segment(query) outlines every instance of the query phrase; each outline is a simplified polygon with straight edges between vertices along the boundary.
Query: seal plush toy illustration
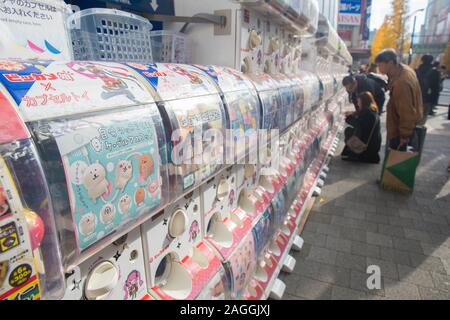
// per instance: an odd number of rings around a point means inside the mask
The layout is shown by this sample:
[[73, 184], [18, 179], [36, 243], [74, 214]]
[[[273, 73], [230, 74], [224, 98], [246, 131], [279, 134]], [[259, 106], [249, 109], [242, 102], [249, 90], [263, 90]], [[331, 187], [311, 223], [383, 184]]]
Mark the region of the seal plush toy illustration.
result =
[[144, 154], [139, 157], [139, 175], [140, 181], [145, 182], [149, 176], [153, 173], [154, 169], [154, 162], [152, 156], [148, 154]]
[[82, 217], [79, 224], [80, 232], [82, 235], [86, 236], [90, 235], [95, 232], [96, 223], [96, 219], [95, 215], [91, 212], [82, 216]]
[[145, 197], [145, 190], [141, 188], [140, 188], [136, 190], [135, 197], [135, 201], [137, 206], [138, 206], [144, 203]]
[[119, 203], [120, 212], [125, 215], [126, 214], [127, 214], [130, 208], [131, 204], [131, 199], [129, 195], [127, 194], [126, 194], [120, 198]]
[[112, 204], [107, 204], [103, 206], [101, 210], [101, 222], [106, 225], [107, 224], [109, 224], [114, 221], [116, 209], [115, 208]]
[[97, 202], [97, 198], [104, 194], [108, 192], [108, 187], [109, 183], [106, 179], [106, 172], [103, 166], [97, 161], [96, 163], [90, 165], [85, 171], [83, 177], [83, 182], [88, 192], [89, 197], [95, 203]]
[[115, 177], [116, 181], [115, 182], [116, 189], [117, 187], [122, 193], [126, 185], [131, 178], [133, 169], [131, 161], [124, 160], [120, 160], [116, 166]]

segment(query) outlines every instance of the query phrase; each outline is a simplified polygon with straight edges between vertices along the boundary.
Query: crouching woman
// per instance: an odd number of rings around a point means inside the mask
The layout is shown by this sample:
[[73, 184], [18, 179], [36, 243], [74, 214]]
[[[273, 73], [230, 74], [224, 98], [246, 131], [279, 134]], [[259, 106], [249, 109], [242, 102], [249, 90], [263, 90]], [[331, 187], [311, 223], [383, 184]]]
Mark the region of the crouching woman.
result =
[[[380, 162], [380, 158], [379, 154], [382, 142], [380, 119], [378, 113], [378, 108], [373, 96], [370, 92], [364, 92], [357, 97], [357, 106], [358, 108], [356, 112], [346, 114], [346, 121], [350, 126], [345, 131], [345, 138], [346, 146], [342, 154], [342, 158], [343, 160], [377, 164]], [[359, 138], [360, 145], [365, 146], [362, 148], [351, 148], [356, 144], [352, 143], [348, 143], [350, 139], [355, 140], [355, 138]]]

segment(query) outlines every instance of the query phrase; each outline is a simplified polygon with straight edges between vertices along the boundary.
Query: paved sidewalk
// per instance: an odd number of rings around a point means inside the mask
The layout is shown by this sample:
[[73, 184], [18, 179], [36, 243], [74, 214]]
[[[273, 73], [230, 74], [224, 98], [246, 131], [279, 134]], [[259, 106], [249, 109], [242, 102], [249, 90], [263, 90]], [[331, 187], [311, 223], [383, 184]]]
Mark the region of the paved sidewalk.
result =
[[[301, 300], [306, 299], [450, 299], [450, 183], [447, 165], [450, 159], [450, 121], [446, 120], [447, 108], [439, 107], [437, 116], [431, 118], [427, 124], [429, 130], [421, 165], [418, 171], [415, 192], [411, 197], [381, 190], [376, 183], [382, 166], [352, 163], [341, 161], [338, 154], [332, 161], [328, 177], [321, 198], [317, 200], [302, 234], [305, 244], [302, 251], [293, 255], [297, 260], [296, 268], [291, 275], [281, 275], [287, 286], [285, 299]], [[371, 264], [381, 267], [382, 289], [373, 291], [367, 289], [366, 282], [369, 276], [366, 271]]]

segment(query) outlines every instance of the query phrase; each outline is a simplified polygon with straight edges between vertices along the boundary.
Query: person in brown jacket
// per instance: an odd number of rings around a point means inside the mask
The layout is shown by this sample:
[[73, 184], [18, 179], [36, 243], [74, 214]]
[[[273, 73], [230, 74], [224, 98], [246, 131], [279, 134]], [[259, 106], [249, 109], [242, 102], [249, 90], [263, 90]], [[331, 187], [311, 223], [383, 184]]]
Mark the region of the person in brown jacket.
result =
[[398, 62], [398, 57], [394, 49], [386, 49], [377, 56], [375, 62], [379, 69], [380, 73], [388, 75], [389, 81], [390, 98], [387, 107], [387, 146], [393, 149], [398, 149], [406, 151], [407, 146], [412, 147], [415, 151], [419, 151], [419, 136], [416, 129], [417, 125], [420, 124], [423, 118], [423, 110], [422, 93], [418, 79], [414, 70], [407, 66]]

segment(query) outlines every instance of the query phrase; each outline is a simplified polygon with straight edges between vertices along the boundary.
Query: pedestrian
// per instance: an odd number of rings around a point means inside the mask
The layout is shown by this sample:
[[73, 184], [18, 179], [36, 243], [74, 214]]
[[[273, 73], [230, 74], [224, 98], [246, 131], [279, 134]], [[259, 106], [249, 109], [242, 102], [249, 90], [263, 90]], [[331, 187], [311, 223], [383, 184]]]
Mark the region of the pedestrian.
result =
[[363, 65], [365, 64], [361, 65], [360, 64], [359, 73], [360, 74], [366, 74], [367, 70], [367, 65]]
[[368, 91], [372, 94], [376, 102], [379, 114], [382, 113], [386, 98], [386, 94], [381, 85], [374, 80], [369, 78], [363, 74], [347, 76], [343, 79], [342, 85], [343, 84], [349, 94], [350, 101], [354, 104], [356, 111], [358, 107], [357, 102], [357, 98], [360, 94]]
[[434, 58], [430, 55], [425, 55], [421, 59], [422, 63], [416, 71], [416, 74], [419, 81], [422, 93], [422, 100], [424, 108], [424, 118], [423, 123], [427, 122], [426, 121], [427, 115], [435, 115], [434, 108], [438, 104], [440, 85], [440, 72], [434, 67], [433, 62]]
[[390, 98], [387, 107], [387, 146], [397, 150], [406, 151], [408, 146], [412, 147], [415, 151], [419, 151], [420, 142], [418, 131], [415, 129], [423, 117], [423, 105], [421, 88], [415, 72], [410, 67], [400, 63], [397, 55], [395, 49], [386, 49], [377, 56], [375, 61], [381, 74], [387, 74], [389, 81]]
[[357, 97], [358, 111], [353, 113], [346, 113], [346, 123], [350, 125], [345, 131], [345, 142], [347, 143], [355, 134], [357, 138], [367, 146], [366, 150], [359, 154], [355, 153], [347, 144], [342, 153], [342, 160], [379, 164], [380, 160], [379, 152], [382, 144], [381, 129], [380, 119], [378, 113], [378, 108], [373, 96], [370, 92], [364, 92]]
[[450, 120], [450, 105], [449, 103], [448, 112], [448, 118], [446, 119]]

